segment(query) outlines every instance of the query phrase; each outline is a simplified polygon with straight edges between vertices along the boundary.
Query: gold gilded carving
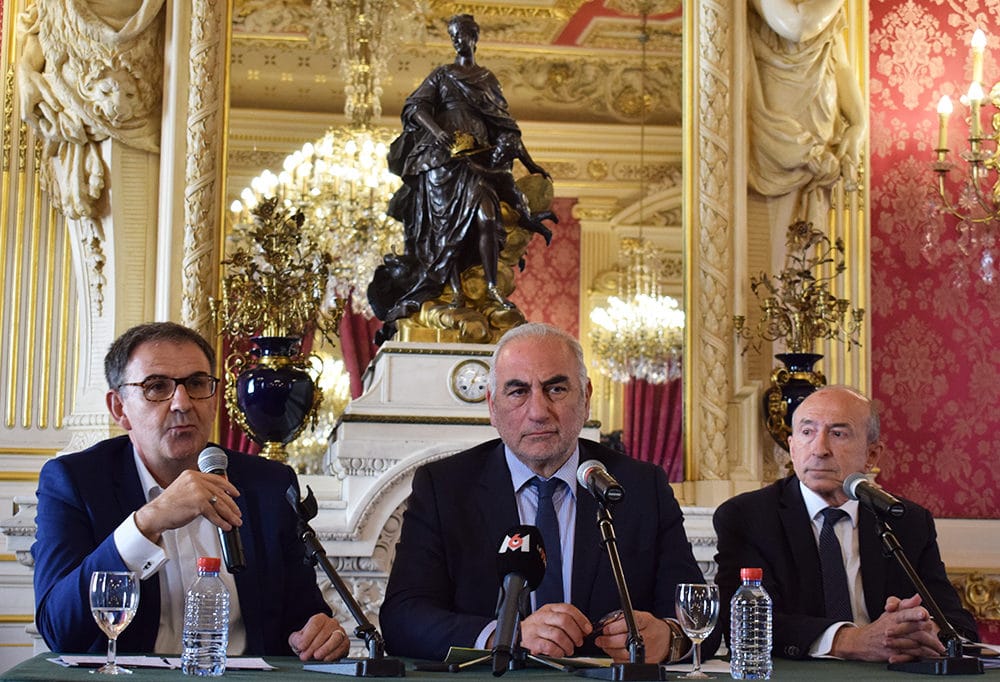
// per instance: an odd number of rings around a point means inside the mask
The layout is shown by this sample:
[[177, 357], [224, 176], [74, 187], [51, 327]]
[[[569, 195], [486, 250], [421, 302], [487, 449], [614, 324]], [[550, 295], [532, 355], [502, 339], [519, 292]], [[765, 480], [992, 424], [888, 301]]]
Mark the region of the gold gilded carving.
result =
[[188, 101], [184, 207], [184, 247], [182, 267], [182, 291], [181, 314], [183, 322], [207, 336], [213, 335], [209, 300], [213, 290], [216, 258], [214, 237], [221, 217], [217, 209], [220, 191], [220, 165], [222, 106], [222, 88], [217, 78], [225, 70], [223, 37], [226, 17], [226, 3], [215, 0], [198, 0], [192, 4], [189, 76], [191, 84]]
[[727, 476], [727, 434], [729, 427], [727, 408], [731, 388], [728, 368], [732, 365], [732, 345], [728, 314], [732, 307], [732, 291], [729, 281], [733, 257], [730, 246], [730, 217], [734, 214], [728, 153], [732, 146], [732, 130], [729, 74], [733, 73], [733, 55], [730, 19], [735, 14], [730, 2], [714, 2], [709, 0], [695, 5], [702, 38], [698, 43], [697, 72], [699, 83], [691, 109], [696, 123], [697, 167], [692, 169], [700, 183], [694, 203], [697, 214], [697, 227], [695, 265], [696, 291], [693, 309], [699, 313], [697, 361], [691, 378], [694, 385], [700, 387], [698, 404], [694, 406], [698, 423], [694, 430], [699, 458], [694, 477], [705, 480], [721, 480]]
[[1000, 620], [1000, 579], [996, 576], [989, 576], [976, 572], [966, 574], [952, 575], [951, 582], [958, 592], [963, 605], [978, 620]]

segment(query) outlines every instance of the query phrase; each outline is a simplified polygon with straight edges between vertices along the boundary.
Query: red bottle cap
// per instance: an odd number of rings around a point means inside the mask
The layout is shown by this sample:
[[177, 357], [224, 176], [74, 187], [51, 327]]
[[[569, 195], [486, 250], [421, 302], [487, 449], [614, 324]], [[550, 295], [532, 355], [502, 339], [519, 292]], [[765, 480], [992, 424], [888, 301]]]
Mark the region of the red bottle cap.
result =
[[758, 581], [762, 580], [762, 574], [763, 572], [761, 568], [741, 568], [740, 573], [740, 578], [744, 581], [749, 580]]
[[221, 564], [221, 559], [218, 557], [199, 557], [197, 561], [197, 566], [199, 571], [219, 573]]

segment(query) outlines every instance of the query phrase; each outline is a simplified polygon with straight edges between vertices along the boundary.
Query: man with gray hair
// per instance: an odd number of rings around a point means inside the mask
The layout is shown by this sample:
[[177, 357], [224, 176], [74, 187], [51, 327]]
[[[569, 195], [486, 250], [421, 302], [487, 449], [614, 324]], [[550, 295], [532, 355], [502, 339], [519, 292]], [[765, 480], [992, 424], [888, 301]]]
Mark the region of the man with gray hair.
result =
[[[795, 473], [764, 488], [731, 498], [717, 509], [713, 520], [718, 538], [718, 581], [722, 603], [727, 605], [738, 586], [741, 567], [762, 567], [763, 583], [773, 600], [773, 652], [789, 658], [827, 657], [896, 663], [944, 654], [938, 624], [934, 623], [911, 582], [894, 557], [884, 555], [873, 514], [844, 492], [843, 481], [853, 473], [871, 474], [885, 447], [880, 439], [878, 414], [871, 400], [847, 386], [828, 386], [817, 390], [800, 403], [794, 413], [789, 448]], [[978, 642], [975, 620], [962, 606], [942, 564], [931, 512], [912, 502], [904, 501], [904, 517], [892, 527], [905, 552], [952, 626], [963, 636]], [[721, 610], [720, 629], [729, 636], [729, 611]]]
[[[538, 526], [545, 543], [547, 570], [532, 598], [533, 611], [520, 622], [522, 647], [532, 653], [553, 656], [602, 653], [620, 662], [629, 661], [626, 623], [618, 611], [620, 603], [611, 567], [597, 524], [597, 501], [576, 480], [579, 463], [597, 459], [627, 492], [613, 510], [617, 542], [648, 664], [679, 659], [689, 650], [689, 643], [674, 619], [674, 587], [683, 582], [704, 583], [684, 530], [682, 514], [663, 470], [579, 437], [588, 417], [592, 390], [579, 342], [569, 334], [548, 325], [534, 323], [513, 328], [498, 341], [488, 382], [487, 400], [491, 421], [501, 437], [417, 469], [380, 618], [388, 649], [395, 655], [442, 660], [451, 646], [493, 649], [498, 588], [497, 549], [509, 528], [522, 524]], [[541, 518], [547, 508], [553, 543], [547, 535]], [[714, 651], [717, 639], [705, 645], [706, 656]]]

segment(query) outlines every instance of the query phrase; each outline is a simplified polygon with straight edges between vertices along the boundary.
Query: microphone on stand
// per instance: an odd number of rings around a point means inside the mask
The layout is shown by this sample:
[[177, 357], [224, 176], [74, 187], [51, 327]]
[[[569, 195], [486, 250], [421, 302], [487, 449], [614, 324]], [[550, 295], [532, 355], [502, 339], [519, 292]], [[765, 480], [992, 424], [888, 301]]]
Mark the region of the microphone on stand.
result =
[[[234, 527], [227, 531], [218, 526], [224, 561], [229, 572], [234, 574], [245, 569], [246, 565], [243, 547], [238, 528]], [[214, 474], [226, 477], [226, 472], [228, 465], [228, 455], [221, 448], [214, 446], [206, 447], [198, 456], [198, 467], [201, 472]]]
[[579, 465], [577, 472], [577, 480], [581, 486], [585, 488], [600, 502], [605, 505], [620, 502], [624, 497], [624, 490], [609, 472], [604, 464], [597, 460], [587, 460]]
[[856, 472], [846, 477], [843, 484], [843, 488], [848, 497], [859, 502], [870, 510], [878, 514], [887, 514], [896, 518], [904, 516], [905, 508], [901, 501], [876, 484], [870, 481], [864, 473]]
[[520, 620], [529, 609], [530, 592], [537, 588], [545, 573], [544, 547], [540, 533], [536, 526], [519, 525], [507, 531], [498, 549], [497, 562], [498, 573], [502, 581], [497, 611], [497, 622], [492, 653], [493, 675], [500, 676], [507, 670], [513, 657]]

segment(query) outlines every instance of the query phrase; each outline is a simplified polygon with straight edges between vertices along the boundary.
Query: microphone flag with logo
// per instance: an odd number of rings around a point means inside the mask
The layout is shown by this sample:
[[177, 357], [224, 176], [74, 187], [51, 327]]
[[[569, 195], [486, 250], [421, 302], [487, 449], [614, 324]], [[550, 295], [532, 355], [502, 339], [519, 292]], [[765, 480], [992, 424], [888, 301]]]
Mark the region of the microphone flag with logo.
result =
[[539, 530], [534, 526], [521, 525], [508, 529], [499, 545], [497, 555], [497, 568], [501, 584], [497, 610], [497, 623], [494, 635], [493, 664], [493, 675], [500, 676], [508, 669], [515, 647], [520, 619], [529, 609], [529, 595], [541, 582], [545, 572], [544, 547]]

